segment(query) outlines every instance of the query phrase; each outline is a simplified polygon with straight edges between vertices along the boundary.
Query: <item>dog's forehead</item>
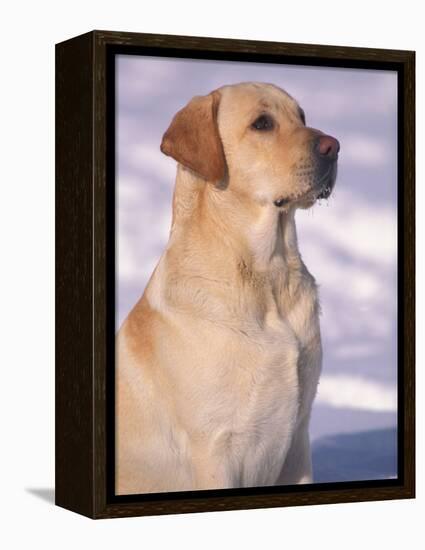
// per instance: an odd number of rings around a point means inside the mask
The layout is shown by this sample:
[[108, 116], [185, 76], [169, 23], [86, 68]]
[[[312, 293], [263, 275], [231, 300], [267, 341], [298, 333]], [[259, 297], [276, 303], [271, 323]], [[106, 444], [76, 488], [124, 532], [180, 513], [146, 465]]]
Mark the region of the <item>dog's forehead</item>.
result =
[[248, 82], [221, 87], [220, 90], [222, 97], [223, 108], [232, 110], [236, 108], [241, 111], [246, 111], [249, 113], [256, 109], [269, 109], [278, 111], [282, 110], [297, 113], [299, 109], [299, 105], [293, 97], [284, 90], [273, 84], [256, 82]]

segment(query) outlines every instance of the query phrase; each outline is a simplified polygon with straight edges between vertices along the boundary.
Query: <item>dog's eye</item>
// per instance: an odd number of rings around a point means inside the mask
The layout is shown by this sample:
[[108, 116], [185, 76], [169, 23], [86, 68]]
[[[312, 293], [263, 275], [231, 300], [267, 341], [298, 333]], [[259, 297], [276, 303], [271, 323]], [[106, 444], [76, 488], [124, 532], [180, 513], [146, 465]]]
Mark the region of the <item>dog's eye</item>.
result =
[[266, 114], [262, 114], [251, 124], [251, 128], [255, 130], [265, 131], [272, 130], [274, 127], [274, 121], [272, 117], [270, 115]]

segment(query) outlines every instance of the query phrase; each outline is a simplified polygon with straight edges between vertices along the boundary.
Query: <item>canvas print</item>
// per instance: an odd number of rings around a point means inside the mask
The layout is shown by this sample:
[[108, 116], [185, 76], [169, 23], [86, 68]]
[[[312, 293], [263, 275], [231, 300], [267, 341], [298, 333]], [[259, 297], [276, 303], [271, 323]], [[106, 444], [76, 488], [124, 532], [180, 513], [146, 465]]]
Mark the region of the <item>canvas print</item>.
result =
[[116, 215], [115, 493], [121, 495], [278, 486], [397, 478], [397, 73], [392, 71], [119, 55], [116, 59]]

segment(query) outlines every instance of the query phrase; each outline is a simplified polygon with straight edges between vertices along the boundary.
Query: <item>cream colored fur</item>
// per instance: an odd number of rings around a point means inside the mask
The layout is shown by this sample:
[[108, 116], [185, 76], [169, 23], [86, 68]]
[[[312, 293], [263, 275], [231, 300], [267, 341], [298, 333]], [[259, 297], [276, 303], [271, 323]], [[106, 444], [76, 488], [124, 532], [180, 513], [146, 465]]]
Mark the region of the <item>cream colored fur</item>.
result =
[[[312, 139], [318, 132], [306, 127], [301, 120], [297, 103], [279, 88], [268, 84], [247, 83], [221, 88], [215, 92], [219, 97], [217, 123], [227, 169], [219, 182], [207, 181], [190, 168], [178, 164], [173, 206], [173, 220], [169, 242], [141, 298], [121, 327], [117, 341], [116, 492], [123, 494], [307, 483], [313, 481], [308, 430], [311, 409], [321, 368], [321, 346], [317, 287], [299, 254], [295, 223], [295, 208], [311, 206], [318, 193], [308, 176]], [[266, 109], [273, 114], [278, 126], [272, 133], [253, 132], [250, 127], [253, 118]], [[291, 197], [290, 201], [279, 209], [273, 202], [280, 196]]]

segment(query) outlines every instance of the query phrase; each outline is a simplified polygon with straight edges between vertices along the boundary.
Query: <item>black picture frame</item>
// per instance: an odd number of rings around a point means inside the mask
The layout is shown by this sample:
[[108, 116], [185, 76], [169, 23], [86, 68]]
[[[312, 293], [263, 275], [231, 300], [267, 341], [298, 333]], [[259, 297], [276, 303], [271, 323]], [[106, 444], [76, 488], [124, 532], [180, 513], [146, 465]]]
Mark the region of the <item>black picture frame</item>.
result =
[[[93, 31], [56, 45], [56, 458], [56, 504], [92, 518], [104, 518], [361, 501], [413, 498], [415, 494], [415, 52], [406, 51], [146, 34]], [[120, 53], [185, 58], [248, 61], [323, 66], [395, 70], [398, 75], [398, 408], [398, 475], [397, 479], [326, 483], [285, 487], [272, 487], [118, 496], [114, 494], [114, 442], [115, 243], [115, 56]]]

